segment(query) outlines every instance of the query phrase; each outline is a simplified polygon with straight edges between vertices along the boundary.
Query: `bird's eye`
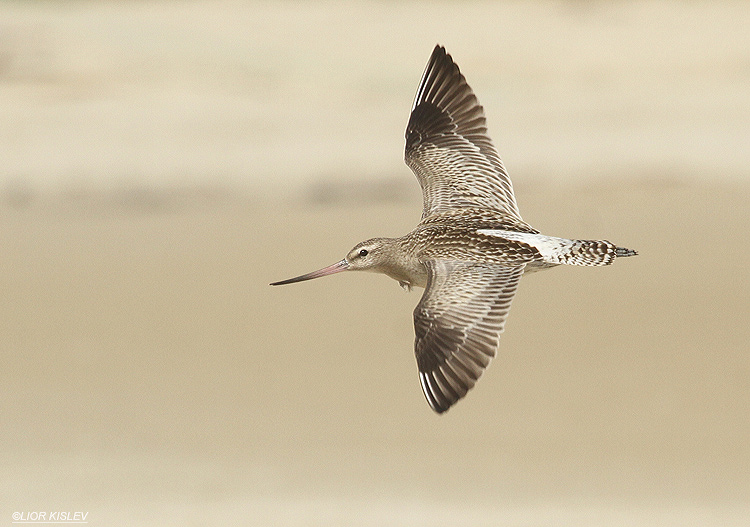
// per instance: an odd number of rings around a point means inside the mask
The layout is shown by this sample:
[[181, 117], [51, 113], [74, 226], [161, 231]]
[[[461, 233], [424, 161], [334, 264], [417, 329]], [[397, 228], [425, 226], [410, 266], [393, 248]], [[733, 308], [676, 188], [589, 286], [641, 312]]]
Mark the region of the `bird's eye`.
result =
[[364, 257], [368, 255], [368, 251], [365, 249], [361, 249], [359, 252], [359, 256], [362, 257]]

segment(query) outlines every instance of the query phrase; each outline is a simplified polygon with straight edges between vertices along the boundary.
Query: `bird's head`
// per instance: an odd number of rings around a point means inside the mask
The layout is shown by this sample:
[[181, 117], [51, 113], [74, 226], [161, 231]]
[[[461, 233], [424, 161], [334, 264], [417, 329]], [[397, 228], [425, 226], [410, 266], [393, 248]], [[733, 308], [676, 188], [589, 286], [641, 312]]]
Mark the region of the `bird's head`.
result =
[[374, 238], [359, 243], [352, 248], [347, 255], [346, 260], [349, 264], [349, 270], [381, 271], [383, 267], [387, 266], [391, 252], [391, 248], [393, 240], [386, 238]]
[[304, 281], [348, 270], [354, 270], [380, 272], [386, 272], [389, 257], [393, 243], [393, 239], [385, 238], [375, 238], [358, 243], [352, 248], [344, 259], [336, 263], [322, 269], [293, 278], [273, 283], [270, 285], [282, 285]]

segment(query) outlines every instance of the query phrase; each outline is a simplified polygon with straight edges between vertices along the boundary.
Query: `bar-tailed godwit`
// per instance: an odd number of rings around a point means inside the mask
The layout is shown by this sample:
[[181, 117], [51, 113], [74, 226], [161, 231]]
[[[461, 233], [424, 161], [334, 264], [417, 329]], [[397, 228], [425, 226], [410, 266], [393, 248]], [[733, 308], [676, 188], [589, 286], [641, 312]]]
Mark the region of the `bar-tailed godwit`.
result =
[[563, 264], [589, 266], [609, 265], [617, 258], [636, 255], [635, 251], [617, 246], [607, 241], [566, 239], [543, 235], [521, 219], [509, 176], [487, 132], [484, 110], [456, 65], [442, 46], [436, 46], [424, 72], [416, 94], [406, 132], [405, 162], [415, 173], [423, 191], [423, 209], [421, 221], [412, 232], [398, 238], [374, 238], [357, 244], [343, 260], [317, 271], [270, 285], [280, 285], [303, 281], [349, 270], [380, 272], [396, 280], [403, 288], [421, 287], [425, 290], [414, 312], [415, 352], [422, 389], [431, 408], [438, 413], [445, 412], [474, 386], [496, 353], [508, 313], [521, 276], [525, 273]]

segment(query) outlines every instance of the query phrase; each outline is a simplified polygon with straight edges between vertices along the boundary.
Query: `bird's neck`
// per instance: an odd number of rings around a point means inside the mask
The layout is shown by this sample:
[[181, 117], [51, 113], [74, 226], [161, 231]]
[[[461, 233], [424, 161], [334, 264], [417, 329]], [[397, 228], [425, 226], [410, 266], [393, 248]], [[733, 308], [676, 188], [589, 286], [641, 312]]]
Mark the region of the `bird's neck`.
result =
[[427, 272], [424, 266], [419, 260], [410, 246], [409, 241], [405, 236], [401, 238], [388, 239], [387, 246], [388, 256], [378, 270], [397, 281], [403, 286], [408, 287], [426, 287], [427, 276]]

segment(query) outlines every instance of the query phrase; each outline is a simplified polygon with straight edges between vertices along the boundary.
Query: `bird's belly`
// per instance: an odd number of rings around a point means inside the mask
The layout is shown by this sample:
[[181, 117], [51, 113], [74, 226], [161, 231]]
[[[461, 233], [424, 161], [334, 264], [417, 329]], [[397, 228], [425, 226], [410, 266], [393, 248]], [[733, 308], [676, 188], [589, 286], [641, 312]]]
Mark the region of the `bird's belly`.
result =
[[399, 282], [402, 287], [417, 287], [426, 288], [427, 282], [427, 270], [420, 264], [419, 264], [413, 268], [405, 269], [397, 269], [389, 270], [386, 274], [390, 277]]

